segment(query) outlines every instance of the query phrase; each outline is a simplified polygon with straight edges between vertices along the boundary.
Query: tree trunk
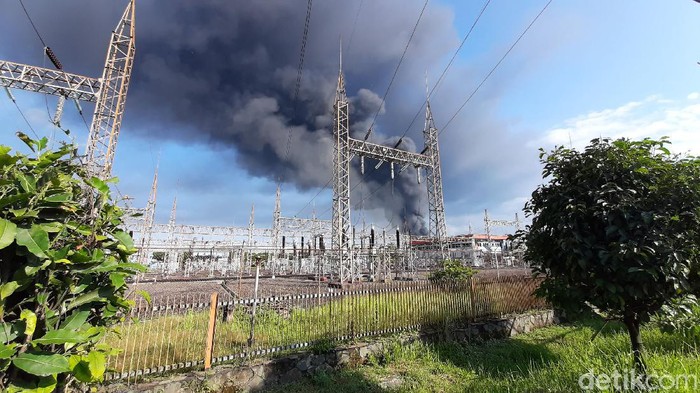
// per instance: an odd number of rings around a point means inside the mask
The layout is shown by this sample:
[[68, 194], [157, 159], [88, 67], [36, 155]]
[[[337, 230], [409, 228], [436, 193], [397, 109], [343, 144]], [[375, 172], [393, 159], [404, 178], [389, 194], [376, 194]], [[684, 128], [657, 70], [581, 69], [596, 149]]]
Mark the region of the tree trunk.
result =
[[642, 344], [640, 332], [640, 320], [635, 314], [630, 316], [625, 316], [624, 323], [627, 327], [631, 343], [631, 346], [634, 358], [635, 369], [644, 375], [646, 375], [647, 369], [642, 354]]

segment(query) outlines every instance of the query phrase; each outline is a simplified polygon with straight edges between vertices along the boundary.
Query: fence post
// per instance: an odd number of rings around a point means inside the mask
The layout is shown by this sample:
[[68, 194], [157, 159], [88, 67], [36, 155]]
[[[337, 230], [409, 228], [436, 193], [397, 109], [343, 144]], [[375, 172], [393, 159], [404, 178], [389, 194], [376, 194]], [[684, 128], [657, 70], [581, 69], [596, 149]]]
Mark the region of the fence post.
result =
[[254, 295], [252, 312], [251, 317], [251, 328], [249, 337], [248, 342], [248, 347], [252, 347], [254, 343], [255, 319], [258, 297], [259, 275], [260, 264], [256, 262], [256, 270], [254, 290]]
[[214, 337], [215, 331], [216, 319], [218, 300], [218, 293], [214, 291], [211, 295], [210, 311], [208, 329], [206, 347], [204, 365], [205, 370], [211, 368], [214, 344]]
[[472, 318], [473, 321], [476, 320], [477, 316], [476, 301], [475, 297], [476, 295], [474, 279], [473, 277], [469, 277], [470, 302]]

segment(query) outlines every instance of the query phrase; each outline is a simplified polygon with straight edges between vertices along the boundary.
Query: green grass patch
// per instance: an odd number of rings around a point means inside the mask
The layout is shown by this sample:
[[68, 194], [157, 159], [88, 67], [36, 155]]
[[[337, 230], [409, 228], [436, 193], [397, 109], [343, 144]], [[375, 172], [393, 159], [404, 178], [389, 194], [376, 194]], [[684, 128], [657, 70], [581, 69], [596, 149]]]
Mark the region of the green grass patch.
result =
[[[320, 375], [300, 382], [283, 386], [272, 390], [278, 392], [366, 392], [385, 391], [408, 392], [569, 392], [580, 391], [578, 381], [581, 375], [592, 370], [594, 374], [624, 372], [633, 367], [626, 330], [621, 325], [610, 323], [592, 343], [590, 338], [603, 324], [599, 321], [584, 321], [569, 325], [548, 327], [509, 339], [467, 344], [444, 343], [430, 344], [418, 342], [408, 345], [392, 345], [383, 356], [355, 369]], [[678, 333], [665, 333], [652, 325], [642, 331], [646, 359], [652, 375], [694, 375], [700, 381], [700, 360], [698, 356], [700, 337], [688, 337]], [[692, 384], [668, 391], [695, 392]]]

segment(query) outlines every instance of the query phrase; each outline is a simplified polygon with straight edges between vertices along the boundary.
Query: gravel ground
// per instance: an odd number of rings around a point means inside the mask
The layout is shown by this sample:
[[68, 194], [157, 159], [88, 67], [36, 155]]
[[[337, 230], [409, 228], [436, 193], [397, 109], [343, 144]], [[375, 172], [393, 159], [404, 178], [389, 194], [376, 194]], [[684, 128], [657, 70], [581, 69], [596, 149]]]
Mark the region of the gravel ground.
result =
[[[144, 290], [148, 292], [153, 300], [158, 303], [175, 298], [206, 299], [214, 292], [218, 292], [222, 296], [231, 297], [252, 298], [254, 294], [254, 278], [246, 277], [240, 279], [232, 278], [209, 280], [189, 280], [183, 277], [173, 281], [149, 281], [144, 281], [130, 285], [130, 290]], [[273, 279], [268, 277], [259, 279], [258, 297], [278, 296], [294, 294], [315, 293], [328, 290], [328, 284], [323, 282], [319, 283], [306, 277], [278, 277]], [[530, 270], [521, 268], [510, 268], [497, 271], [493, 269], [478, 269], [477, 277], [482, 279], [499, 277], [510, 277], [523, 275], [530, 276]], [[352, 288], [359, 289], [365, 287], [381, 285], [381, 283], [364, 283], [352, 285]], [[428, 272], [418, 272], [416, 277], [417, 281], [427, 279]]]

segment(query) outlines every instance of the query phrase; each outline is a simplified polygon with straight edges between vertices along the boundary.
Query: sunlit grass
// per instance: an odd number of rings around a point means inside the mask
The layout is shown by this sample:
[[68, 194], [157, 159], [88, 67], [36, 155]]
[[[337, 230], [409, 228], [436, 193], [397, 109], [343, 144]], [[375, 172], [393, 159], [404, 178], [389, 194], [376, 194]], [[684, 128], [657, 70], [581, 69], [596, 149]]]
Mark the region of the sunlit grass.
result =
[[[631, 370], [633, 366], [627, 333], [621, 325], [610, 324], [592, 343], [590, 338], [601, 326], [600, 321], [585, 321], [570, 325], [548, 327], [510, 339], [468, 344], [443, 343], [429, 344], [418, 342], [408, 345], [394, 345], [389, 347], [381, 360], [355, 369], [326, 374], [301, 382], [280, 387], [276, 391], [293, 392], [317, 391], [322, 392], [384, 391], [437, 392], [568, 392], [579, 391], [578, 378], [589, 370], [598, 375]], [[700, 337], [688, 338], [680, 334], [663, 333], [657, 327], [649, 326], [641, 331], [646, 350], [645, 354], [651, 375], [695, 375], [700, 381], [700, 360], [698, 353]], [[692, 384], [680, 386], [669, 391], [690, 392], [696, 391]]]

